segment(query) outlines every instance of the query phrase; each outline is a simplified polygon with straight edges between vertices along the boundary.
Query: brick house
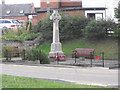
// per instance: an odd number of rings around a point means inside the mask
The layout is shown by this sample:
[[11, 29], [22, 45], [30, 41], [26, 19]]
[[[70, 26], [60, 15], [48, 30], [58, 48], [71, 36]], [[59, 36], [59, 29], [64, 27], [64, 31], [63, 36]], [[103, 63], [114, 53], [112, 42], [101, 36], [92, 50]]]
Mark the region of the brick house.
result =
[[0, 6], [1, 7], [0, 10], [1, 15], [0, 13], [0, 18], [7, 19], [14, 19], [19, 20], [24, 26], [28, 20], [28, 17], [23, 14], [28, 13], [34, 13], [35, 12], [34, 7], [34, 5], [32, 4], [5, 4], [4, 0]]
[[[96, 11], [101, 11], [105, 12], [105, 9], [107, 8], [101, 7], [83, 7], [83, 0], [41, 0], [40, 5], [41, 7], [39, 8], [35, 8], [33, 4], [6, 4], [3, 2], [2, 6], [0, 4], [0, 7], [2, 7], [2, 10], [0, 10], [1, 13], [2, 11], [2, 15], [0, 15], [1, 18], [16, 19], [24, 23], [26, 23], [28, 21], [29, 17], [33, 19], [32, 20], [33, 25], [37, 25], [39, 21], [40, 20], [45, 19], [54, 9], [58, 9], [61, 14], [70, 15], [81, 15], [86, 16], [86, 11], [93, 11], [98, 10]], [[90, 15], [87, 17], [94, 18], [96, 17], [92, 17], [94, 16], [90, 14]], [[103, 14], [102, 13], [103, 17], [101, 18], [103, 18], [106, 16]]]
[[77, 1], [63, 0], [49, 0], [49, 3], [48, 1], [47, 3], [48, 0], [41, 0], [41, 6], [39, 10], [37, 12], [37, 17], [38, 19], [36, 20], [40, 20], [46, 18], [46, 17], [50, 11], [52, 14], [52, 10], [57, 9], [58, 9], [60, 13], [68, 15], [76, 15], [74, 14], [84, 15], [84, 10], [78, 9], [74, 9], [77, 8], [82, 8], [82, 1]]
[[[85, 11], [89, 11], [87, 10], [91, 11], [93, 10], [104, 11], [104, 13], [106, 8], [104, 7], [89, 7], [91, 8], [87, 7], [83, 7], [82, 4], [82, 0], [41, 0], [40, 5], [41, 3], [40, 7], [41, 5], [40, 9], [37, 10], [36, 13], [38, 15], [34, 16], [33, 17], [33, 23], [34, 25], [38, 23], [40, 21], [38, 20], [45, 19], [47, 15], [49, 15], [50, 12], [51, 14], [54, 9], [60, 10], [58, 11], [62, 14], [69, 15], [81, 15], [85, 16]], [[88, 17], [93, 18], [90, 14]], [[106, 17], [105, 16], [104, 14], [102, 18]], [[27, 14], [30, 15], [32, 14]]]

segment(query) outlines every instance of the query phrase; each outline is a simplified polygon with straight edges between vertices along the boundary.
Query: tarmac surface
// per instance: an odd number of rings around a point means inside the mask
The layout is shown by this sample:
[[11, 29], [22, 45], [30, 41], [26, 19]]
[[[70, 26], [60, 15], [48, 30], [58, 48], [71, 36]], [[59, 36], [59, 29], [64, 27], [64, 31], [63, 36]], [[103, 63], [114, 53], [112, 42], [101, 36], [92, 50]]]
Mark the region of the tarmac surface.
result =
[[118, 61], [116, 60], [105, 60], [104, 63], [104, 68], [103, 65], [102, 60], [92, 60], [92, 68], [91, 65], [91, 60], [85, 59], [87, 60], [83, 60], [77, 59], [75, 64], [75, 60], [71, 58], [68, 58], [67, 61], [62, 61], [58, 62], [56, 61], [49, 64], [40, 64], [39, 61], [26, 61], [22, 60], [19, 58], [14, 58], [10, 61], [4, 62], [0, 64], [2, 71], [1, 73], [3, 74], [17, 76], [22, 76], [26, 77], [37, 78], [42, 79], [55, 81], [66, 82], [80, 84], [92, 85], [103, 86], [113, 88], [117, 88], [119, 87], [118, 82], [119, 82], [118, 75], [119, 68], [118, 67]]

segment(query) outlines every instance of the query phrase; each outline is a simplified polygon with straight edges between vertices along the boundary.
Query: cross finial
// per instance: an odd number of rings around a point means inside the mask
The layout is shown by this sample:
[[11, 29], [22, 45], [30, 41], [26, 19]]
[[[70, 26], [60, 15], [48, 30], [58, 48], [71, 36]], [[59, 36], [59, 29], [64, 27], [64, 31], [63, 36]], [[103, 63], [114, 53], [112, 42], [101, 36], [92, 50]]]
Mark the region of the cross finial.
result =
[[51, 14], [50, 19], [54, 21], [58, 21], [61, 20], [61, 17], [59, 13], [58, 14], [58, 10], [54, 10], [52, 16]]

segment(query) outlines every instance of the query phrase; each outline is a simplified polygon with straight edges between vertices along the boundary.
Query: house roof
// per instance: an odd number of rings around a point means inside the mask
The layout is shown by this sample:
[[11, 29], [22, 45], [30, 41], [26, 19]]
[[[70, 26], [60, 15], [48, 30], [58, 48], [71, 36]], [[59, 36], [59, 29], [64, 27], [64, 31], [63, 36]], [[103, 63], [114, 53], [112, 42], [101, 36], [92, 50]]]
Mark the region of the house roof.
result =
[[7, 17], [13, 17], [24, 16], [25, 13], [31, 13], [33, 8], [33, 4], [2, 4], [4, 5], [0, 5], [1, 9], [0, 7], [0, 11], [1, 15], [0, 16]]
[[[86, 8], [67, 8], [69, 9], [61, 8], [51, 8], [49, 9], [51, 11], [55, 10], [59, 10], [62, 11], [60, 10], [65, 11], [77, 11], [82, 10], [86, 11], [87, 10], [106, 10], [108, 8], [102, 7], [96, 7], [88, 8], [90, 7]], [[44, 13], [48, 11], [49, 10], [48, 9], [40, 9], [36, 11], [38, 12], [36, 13]]]

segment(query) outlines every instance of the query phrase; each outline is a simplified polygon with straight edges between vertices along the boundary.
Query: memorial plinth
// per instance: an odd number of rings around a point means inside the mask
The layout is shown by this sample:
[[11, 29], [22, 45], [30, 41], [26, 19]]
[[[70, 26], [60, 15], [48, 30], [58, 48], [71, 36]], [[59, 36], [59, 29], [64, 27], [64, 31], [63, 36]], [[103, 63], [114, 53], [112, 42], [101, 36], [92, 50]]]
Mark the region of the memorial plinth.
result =
[[62, 50], [62, 46], [59, 39], [59, 22], [61, 19], [61, 17], [57, 10], [54, 10], [52, 15], [50, 17], [51, 20], [53, 20], [53, 41], [51, 45], [51, 51], [49, 53], [49, 57], [55, 57], [57, 55], [64, 55]]

